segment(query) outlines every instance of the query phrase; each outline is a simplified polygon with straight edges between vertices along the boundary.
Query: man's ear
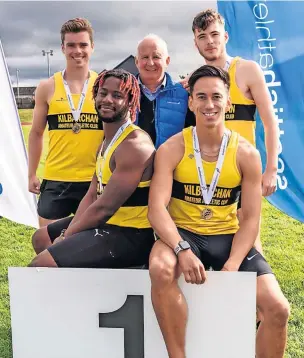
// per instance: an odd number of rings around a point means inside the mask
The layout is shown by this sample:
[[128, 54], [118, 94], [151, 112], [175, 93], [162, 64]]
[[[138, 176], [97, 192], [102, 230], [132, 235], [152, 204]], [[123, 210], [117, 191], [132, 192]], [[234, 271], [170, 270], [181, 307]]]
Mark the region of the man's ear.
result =
[[166, 62], [167, 67], [170, 63], [171, 60], [169, 55], [168, 57], [167, 55]]
[[136, 55], [135, 60], [135, 64], [138, 69], [138, 57]]
[[229, 35], [227, 31], [226, 30], [224, 35], [225, 39], [225, 44], [227, 44], [229, 39]]
[[227, 113], [230, 109], [232, 104], [231, 99], [229, 93], [228, 95], [227, 104], [226, 105], [225, 112]]
[[188, 106], [191, 111], [194, 112], [193, 105], [193, 99], [191, 93], [188, 98]]

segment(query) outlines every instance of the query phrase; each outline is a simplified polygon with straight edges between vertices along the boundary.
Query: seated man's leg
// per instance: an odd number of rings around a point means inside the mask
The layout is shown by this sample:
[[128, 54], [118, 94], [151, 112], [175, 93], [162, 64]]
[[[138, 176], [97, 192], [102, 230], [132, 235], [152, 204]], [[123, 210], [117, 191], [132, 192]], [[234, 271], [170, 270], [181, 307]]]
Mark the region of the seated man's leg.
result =
[[86, 230], [71, 236], [51, 246], [46, 250], [39, 254], [32, 262], [29, 266], [42, 267], [71, 267], [94, 268], [123, 268], [131, 266], [142, 265], [146, 264], [154, 241], [152, 229], [145, 229], [125, 228], [112, 225], [106, 225], [101, 228]]
[[[257, 308], [261, 318], [261, 323], [258, 330], [257, 339], [256, 358], [283, 358], [285, 349], [286, 341], [287, 325], [289, 314], [289, 305], [286, 299], [282, 293], [269, 265], [262, 255], [256, 248], [252, 248], [247, 255], [240, 266], [239, 271], [252, 272], [257, 272]], [[229, 255], [233, 238], [233, 235], [217, 235], [210, 238], [208, 246], [208, 253], [211, 257], [211, 262], [214, 261], [213, 267], [217, 270], [221, 270]]]
[[154, 245], [150, 257], [149, 268], [152, 286], [151, 291], [152, 301], [156, 316], [166, 344], [168, 352], [170, 358], [185, 358], [185, 334], [187, 318], [188, 314], [186, 301], [178, 285], [177, 280], [180, 274], [178, 271], [177, 259], [172, 249], [159, 239]]
[[53, 241], [59, 236], [60, 236], [61, 232], [63, 229], [67, 229], [73, 217], [67, 217], [69, 218], [62, 219], [43, 227], [42, 227], [35, 232], [32, 237], [32, 244], [36, 254], [38, 254], [52, 245]]
[[257, 358], [283, 358], [285, 350], [287, 338], [287, 327], [290, 309], [288, 301], [284, 296], [274, 275], [269, 265], [263, 256], [254, 248], [252, 248], [240, 267], [240, 271], [249, 271], [257, 273], [257, 307], [261, 321], [257, 332], [256, 355]]
[[290, 311], [289, 303], [284, 296], [274, 275], [268, 274], [257, 277], [257, 306], [262, 315], [262, 319], [257, 333], [256, 354], [256, 358], [283, 358], [287, 340], [287, 328]]
[[43, 180], [40, 189], [41, 193], [38, 201], [38, 205], [37, 210], [39, 217], [39, 223], [41, 228], [48, 225], [57, 220], [67, 217], [74, 212], [74, 202], [73, 183], [69, 182], [56, 181], [50, 180]]

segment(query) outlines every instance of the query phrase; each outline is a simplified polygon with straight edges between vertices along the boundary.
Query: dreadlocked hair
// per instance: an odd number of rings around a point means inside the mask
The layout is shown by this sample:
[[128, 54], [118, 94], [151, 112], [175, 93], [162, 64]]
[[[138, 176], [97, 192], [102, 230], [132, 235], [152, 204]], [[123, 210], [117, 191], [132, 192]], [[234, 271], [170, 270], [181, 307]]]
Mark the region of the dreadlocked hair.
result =
[[137, 79], [130, 73], [122, 69], [115, 69], [111, 70], [105, 70], [100, 73], [95, 81], [92, 91], [94, 101], [100, 88], [108, 77], [113, 77], [117, 78], [121, 80], [120, 89], [123, 92], [127, 92], [129, 96], [129, 101], [131, 121], [135, 123], [137, 113], [140, 109], [140, 90]]

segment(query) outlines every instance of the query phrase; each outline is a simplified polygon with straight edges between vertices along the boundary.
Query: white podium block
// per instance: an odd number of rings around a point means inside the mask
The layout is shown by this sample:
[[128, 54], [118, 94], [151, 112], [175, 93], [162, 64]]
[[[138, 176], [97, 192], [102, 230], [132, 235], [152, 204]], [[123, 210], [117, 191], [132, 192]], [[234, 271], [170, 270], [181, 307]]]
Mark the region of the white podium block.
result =
[[[9, 268], [9, 280], [13, 349], [13, 358], [31, 358], [35, 357], [52, 358], [164, 358], [168, 357], [163, 339], [151, 303], [150, 292], [151, 284], [147, 270], [122, 270], [50, 268]], [[207, 283], [200, 286], [187, 284], [182, 277], [179, 282], [188, 302], [189, 318], [187, 329], [187, 358], [255, 358], [256, 281], [256, 275], [252, 273], [236, 273], [207, 271]]]

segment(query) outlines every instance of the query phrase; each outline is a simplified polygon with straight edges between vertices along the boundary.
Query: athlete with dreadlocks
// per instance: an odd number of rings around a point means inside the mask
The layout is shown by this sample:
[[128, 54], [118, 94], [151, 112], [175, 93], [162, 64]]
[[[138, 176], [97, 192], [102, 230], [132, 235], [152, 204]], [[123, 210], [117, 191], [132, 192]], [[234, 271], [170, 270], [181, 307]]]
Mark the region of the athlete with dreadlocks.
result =
[[63, 219], [38, 230], [35, 234], [44, 242], [47, 248], [34, 259], [29, 266], [121, 268], [146, 264], [154, 241], [153, 233], [147, 217], [148, 194], [152, 170], [155, 149], [149, 135], [132, 123], [139, 108], [139, 99], [140, 91], [136, 78], [125, 70], [117, 70], [103, 71], [97, 78], [93, 87], [93, 96], [98, 117], [102, 120], [105, 138], [97, 152], [96, 170], [88, 191], [80, 204], [74, 217]]

